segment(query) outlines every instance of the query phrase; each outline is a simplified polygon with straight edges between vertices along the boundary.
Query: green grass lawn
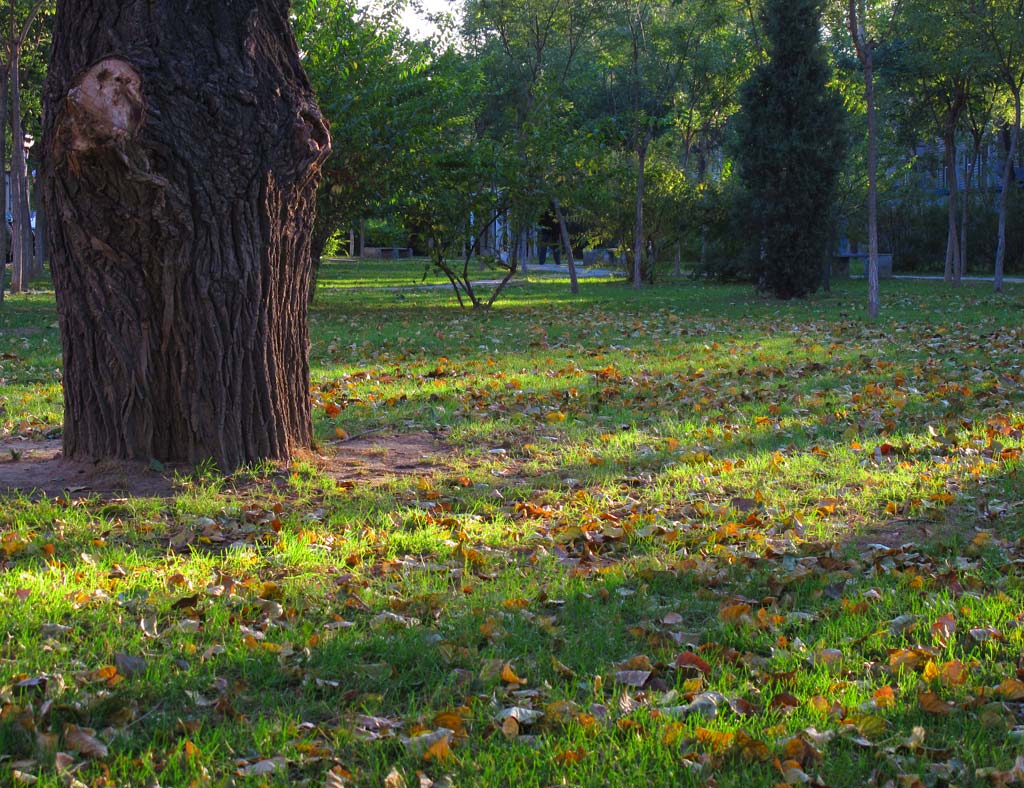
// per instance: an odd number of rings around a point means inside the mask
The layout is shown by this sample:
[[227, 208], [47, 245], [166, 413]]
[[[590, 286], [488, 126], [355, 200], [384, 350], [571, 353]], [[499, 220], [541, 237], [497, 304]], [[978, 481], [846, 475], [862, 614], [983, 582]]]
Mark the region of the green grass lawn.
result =
[[[937, 282], [884, 283], [882, 321], [863, 320], [864, 284], [848, 282], [805, 302], [781, 303], [756, 297], [749, 288], [686, 283], [636, 292], [620, 282], [583, 281], [577, 298], [564, 282], [536, 279], [510, 290], [490, 312], [461, 311], [446, 289], [388, 290], [421, 283], [423, 263], [389, 262], [327, 265], [311, 316], [315, 453], [286, 467], [260, 466], [224, 478], [208, 467], [175, 476], [173, 498], [5, 498], [0, 520], [0, 784], [115, 786], [294, 785], [327, 786], [567, 786], [988, 785], [1024, 775], [1024, 560], [1024, 288], [1013, 284], [998, 298], [980, 283], [952, 290]], [[10, 296], [0, 308], [0, 438], [52, 439], [60, 430], [59, 340], [51, 295]], [[416, 472], [390, 479], [371, 472], [339, 484], [338, 472], [353, 444], [382, 459], [401, 438], [436, 444], [436, 454]]]

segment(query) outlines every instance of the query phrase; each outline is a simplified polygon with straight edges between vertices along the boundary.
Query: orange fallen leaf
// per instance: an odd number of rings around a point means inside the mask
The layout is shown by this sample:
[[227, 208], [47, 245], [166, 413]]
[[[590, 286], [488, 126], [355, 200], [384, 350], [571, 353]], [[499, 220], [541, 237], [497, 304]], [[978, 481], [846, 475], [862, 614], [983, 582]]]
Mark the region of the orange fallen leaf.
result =
[[739, 603], [724, 608], [720, 611], [719, 615], [722, 620], [728, 623], [737, 623], [751, 612], [751, 605], [744, 603]]
[[1024, 700], [1024, 683], [1019, 680], [1010, 678], [1000, 683], [996, 689], [996, 693], [1005, 700], [1014, 701]]
[[724, 752], [732, 746], [736, 734], [730, 732], [714, 731], [701, 727], [696, 730], [695, 735], [696, 740], [710, 749], [715, 752]]
[[950, 702], [944, 701], [935, 693], [930, 691], [919, 693], [919, 704], [922, 709], [928, 713], [943, 716], [953, 713], [956, 709], [956, 705]]
[[571, 763], [578, 763], [583, 760], [586, 754], [585, 750], [581, 747], [578, 747], [574, 750], [568, 750], [560, 752], [554, 757], [554, 761], [558, 764], [563, 765]]
[[873, 694], [872, 698], [876, 706], [880, 708], [887, 708], [895, 705], [895, 692], [891, 686], [884, 686], [877, 690]]
[[504, 663], [500, 676], [501, 680], [507, 684], [514, 684], [525, 685], [528, 681], [517, 676], [510, 663]]

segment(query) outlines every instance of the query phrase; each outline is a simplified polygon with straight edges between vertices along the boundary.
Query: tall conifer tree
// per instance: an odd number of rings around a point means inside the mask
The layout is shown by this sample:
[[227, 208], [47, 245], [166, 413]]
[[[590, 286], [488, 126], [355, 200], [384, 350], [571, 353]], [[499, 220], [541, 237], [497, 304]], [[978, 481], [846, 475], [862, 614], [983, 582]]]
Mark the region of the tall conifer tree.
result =
[[830, 214], [845, 150], [844, 111], [839, 96], [828, 87], [830, 70], [821, 41], [821, 0], [767, 0], [762, 14], [769, 60], [755, 70], [741, 90], [742, 111], [737, 118], [737, 158], [740, 176], [750, 198], [752, 254], [759, 287], [783, 299], [804, 296], [818, 289], [830, 239]]

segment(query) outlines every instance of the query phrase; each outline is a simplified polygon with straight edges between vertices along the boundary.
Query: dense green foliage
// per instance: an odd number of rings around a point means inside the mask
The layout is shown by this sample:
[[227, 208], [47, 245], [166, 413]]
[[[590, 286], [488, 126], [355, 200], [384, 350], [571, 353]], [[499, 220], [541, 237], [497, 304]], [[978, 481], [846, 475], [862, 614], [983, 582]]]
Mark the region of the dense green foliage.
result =
[[[324, 194], [324, 229], [358, 229], [364, 218], [387, 218], [390, 228], [404, 228], [407, 243], [451, 266], [457, 277], [476, 256], [502, 273], [527, 261], [534, 249], [524, 242], [556, 197], [560, 200], [576, 247], [616, 247], [642, 282], [683, 268], [726, 277], [758, 278], [758, 269], [742, 259], [742, 243], [755, 223], [761, 238], [778, 234], [779, 242], [763, 246], [774, 270], [787, 258], [807, 275], [776, 289], [780, 294], [804, 294], [818, 282], [818, 261], [843, 239], [864, 244], [866, 182], [863, 83], [846, 22], [847, 3], [824, 3], [824, 21], [809, 18], [806, 34], [777, 37], [763, 1], [710, 0], [683, 4], [666, 0], [572, 0], [473, 0], [457, 5], [461, 22], [425, 41], [411, 40], [399, 22], [402, 0], [389, 0], [372, 12], [324, 0], [302, 0], [296, 22], [309, 67], [335, 125], [338, 147]], [[1013, 77], [1022, 74], [1013, 7], [981, 3], [968, 13], [959, 4], [857, 2], [872, 41], [880, 129], [881, 251], [897, 253], [896, 268], [942, 271], [956, 214], [956, 241], [965, 245], [957, 273], [991, 273], [998, 236], [997, 204], [1014, 118]], [[739, 114], [742, 83], [785, 73], [790, 52], [813, 52], [817, 98], [796, 85], [811, 73], [786, 76], [775, 97]], [[1006, 220], [1006, 271], [1024, 268], [1021, 200], [1009, 199]], [[948, 223], [909, 247], [904, 229], [945, 208]], [[752, 189], [739, 188], [741, 170], [747, 183], [760, 177], [775, 194], [751, 202]], [[478, 248], [481, 225], [498, 215], [497, 237]], [[833, 92], [843, 96], [846, 132], [838, 128]], [[951, 173], [942, 145], [958, 146]], [[793, 158], [790, 166], [768, 163], [768, 154]], [[331, 27], [320, 20], [335, 18], [344, 9], [345, 25]], [[953, 180], [964, 194], [948, 195]], [[768, 131], [781, 120], [785, 132]], [[821, 33], [825, 43], [808, 49]], [[838, 170], [836, 190], [827, 186]]]
[[828, 87], [830, 71], [820, 39], [820, 0], [767, 0], [763, 16], [768, 58], [742, 87], [735, 151], [741, 179], [748, 193], [750, 255], [758, 286], [780, 298], [802, 297], [817, 289], [832, 237], [830, 222], [845, 143], [843, 109], [838, 95]]

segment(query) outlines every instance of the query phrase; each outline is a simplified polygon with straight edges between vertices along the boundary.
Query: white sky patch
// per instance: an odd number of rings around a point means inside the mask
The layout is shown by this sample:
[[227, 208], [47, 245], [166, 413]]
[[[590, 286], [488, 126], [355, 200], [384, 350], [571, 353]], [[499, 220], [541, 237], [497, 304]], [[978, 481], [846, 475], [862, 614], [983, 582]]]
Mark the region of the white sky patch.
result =
[[[426, 38], [438, 32], [436, 26], [428, 20], [428, 15], [446, 12], [451, 13], [458, 18], [462, 3], [457, 0], [412, 0], [402, 15], [402, 22], [410, 31], [413, 36], [420, 39]], [[372, 8], [377, 5], [376, 0], [358, 0], [358, 4], [363, 7]]]

